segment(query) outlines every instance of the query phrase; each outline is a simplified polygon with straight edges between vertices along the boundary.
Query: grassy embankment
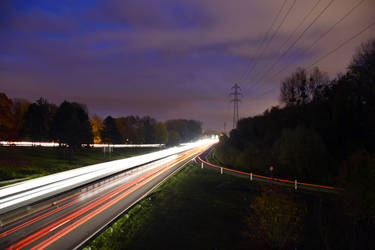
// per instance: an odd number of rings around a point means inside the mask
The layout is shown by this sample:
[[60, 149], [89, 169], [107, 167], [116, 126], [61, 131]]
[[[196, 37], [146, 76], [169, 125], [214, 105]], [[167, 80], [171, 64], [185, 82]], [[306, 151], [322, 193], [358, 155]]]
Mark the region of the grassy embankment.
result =
[[[0, 181], [10, 180], [13, 179], [34, 178], [50, 174], [94, 164], [108, 161], [121, 159], [145, 153], [151, 152], [158, 149], [152, 148], [115, 148], [110, 157], [108, 153], [104, 154], [103, 149], [97, 148], [84, 148], [69, 152], [68, 149], [60, 148], [36, 147], [0, 147]], [[1, 183], [0, 185], [11, 184], [9, 183]]]
[[[190, 164], [170, 178], [158, 188], [148, 197], [131, 209], [122, 217], [93, 241], [90, 245], [91, 249], [241, 249], [245, 248], [262, 249], [270, 249], [276, 245], [286, 249], [321, 249], [325, 248], [322, 238], [327, 241], [337, 240], [336, 236], [327, 235], [327, 221], [323, 218], [317, 219], [317, 215], [328, 212], [326, 204], [332, 202], [332, 196], [301, 193], [272, 186], [265, 186], [243, 179], [227, 175], [223, 175], [211, 170], [201, 169], [194, 164]], [[284, 198], [268, 206], [267, 193], [280, 195]], [[250, 218], [256, 211], [255, 202], [258, 207], [264, 205], [265, 214], [260, 210], [256, 216]], [[277, 217], [290, 219], [283, 224], [272, 220]], [[266, 231], [272, 231], [271, 235], [266, 235]], [[288, 216], [289, 212], [294, 214]], [[268, 243], [272, 241], [272, 246]]]

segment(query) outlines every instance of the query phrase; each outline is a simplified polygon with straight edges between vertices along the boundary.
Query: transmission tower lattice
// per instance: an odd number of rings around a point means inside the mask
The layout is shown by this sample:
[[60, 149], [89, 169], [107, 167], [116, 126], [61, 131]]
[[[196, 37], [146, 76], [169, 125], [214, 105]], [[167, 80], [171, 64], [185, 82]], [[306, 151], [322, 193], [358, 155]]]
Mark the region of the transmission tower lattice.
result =
[[236, 82], [232, 88], [231, 88], [233, 92], [229, 94], [234, 97], [233, 98], [232, 100], [231, 98], [231, 102], [233, 102], [233, 128], [235, 128], [239, 119], [239, 110], [238, 105], [240, 101], [241, 103], [240, 97], [242, 94], [240, 93], [241, 89], [237, 83]]

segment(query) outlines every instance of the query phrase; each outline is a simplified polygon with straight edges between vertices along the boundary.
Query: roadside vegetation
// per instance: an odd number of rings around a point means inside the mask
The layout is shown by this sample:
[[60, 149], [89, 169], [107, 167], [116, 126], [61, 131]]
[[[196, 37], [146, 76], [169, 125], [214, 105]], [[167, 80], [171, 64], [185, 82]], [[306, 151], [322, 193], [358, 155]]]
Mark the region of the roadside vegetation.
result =
[[94, 164], [108, 161], [121, 159], [129, 157], [154, 151], [159, 149], [153, 148], [114, 148], [110, 156], [108, 152], [104, 153], [102, 148], [83, 148], [77, 149], [73, 152], [66, 148], [31, 147], [0, 147], [0, 181], [4, 181], [2, 185], [8, 184], [6, 180], [30, 178], [34, 178], [50, 174], [72, 169]]
[[365, 249], [373, 241], [369, 232], [361, 231], [358, 244], [354, 246], [353, 229], [347, 219], [348, 215], [337, 212], [339, 204], [335, 195], [314, 193], [283, 188], [277, 186], [260, 184], [230, 175], [222, 175], [214, 170], [202, 169], [196, 164], [189, 164], [169, 179], [146, 198], [131, 209], [109, 228], [96, 238], [89, 246], [93, 249], [349, 249], [353, 246], [357, 249]]
[[202, 134], [201, 122], [195, 120], [179, 119], [175, 119], [164, 122], [159, 122], [149, 116], [142, 117], [131, 115], [114, 118], [108, 115], [104, 120], [100, 117], [96, 115], [89, 117], [88, 109], [86, 105], [80, 103], [65, 101], [58, 106], [49, 102], [42, 97], [33, 103], [23, 99], [11, 99], [7, 97], [5, 93], [0, 93], [0, 141], [23, 141], [46, 142], [51, 141], [71, 146], [70, 148], [79, 148], [84, 144], [98, 143], [115, 144], [165, 144], [168, 146], [174, 146], [179, 144], [196, 140], [200, 138]]
[[[345, 224], [350, 233], [345, 234], [352, 249], [364, 249], [355, 245], [362, 245], [363, 236], [375, 231], [375, 79], [375, 39], [364, 44], [358, 49], [345, 73], [331, 80], [325, 73], [316, 68], [311, 71], [302, 68], [298, 69], [281, 83], [280, 92], [280, 98], [281, 106], [273, 107], [260, 115], [241, 119], [237, 124], [237, 128], [232, 130], [229, 137], [223, 134], [212, 156], [220, 164], [249, 172], [270, 175], [270, 166], [274, 167], [273, 176], [318, 184], [339, 186], [345, 189], [337, 201], [337, 212], [347, 224]], [[338, 221], [331, 219], [332, 226]], [[333, 232], [340, 231], [337, 226]]]

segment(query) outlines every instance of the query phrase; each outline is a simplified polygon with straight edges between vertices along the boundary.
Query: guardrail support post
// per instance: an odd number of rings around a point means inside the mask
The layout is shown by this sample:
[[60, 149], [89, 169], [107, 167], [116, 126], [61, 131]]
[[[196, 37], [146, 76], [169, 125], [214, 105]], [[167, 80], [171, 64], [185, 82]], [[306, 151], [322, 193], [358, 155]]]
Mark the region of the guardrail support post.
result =
[[204, 166], [203, 162], [202, 161], [201, 166], [202, 170]]
[[221, 174], [223, 174], [223, 168], [221, 168]]
[[253, 181], [253, 176], [251, 172], [250, 175], [250, 181]]
[[297, 180], [295, 180], [295, 187], [294, 185], [296, 191], [297, 189]]

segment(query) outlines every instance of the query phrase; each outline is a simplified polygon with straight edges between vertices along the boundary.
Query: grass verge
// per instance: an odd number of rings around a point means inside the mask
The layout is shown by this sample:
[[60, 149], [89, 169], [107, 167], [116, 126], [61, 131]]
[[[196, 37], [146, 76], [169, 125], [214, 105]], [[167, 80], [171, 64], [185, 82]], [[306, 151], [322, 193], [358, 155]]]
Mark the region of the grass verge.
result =
[[233, 248], [233, 243], [241, 244], [243, 238], [240, 232], [244, 222], [243, 217], [249, 213], [249, 204], [256, 194], [256, 185], [251, 185], [245, 180], [225, 175], [219, 177], [215, 172], [197, 167], [193, 164], [189, 164], [170, 178], [158, 188], [147, 198], [142, 201], [116, 222], [91, 243], [91, 249], [195, 249], [199, 248], [214, 249]]
[[137, 155], [151, 152], [157, 149], [153, 148], [117, 148], [112, 152], [110, 158], [108, 153], [104, 154], [103, 150], [98, 148], [83, 148], [71, 152], [66, 148], [31, 147], [0, 147], [0, 181], [4, 181], [0, 184], [2, 186], [13, 183], [11, 182], [4, 182], [5, 180], [20, 179], [29, 179], [63, 171], [99, 163], [126, 158]]

